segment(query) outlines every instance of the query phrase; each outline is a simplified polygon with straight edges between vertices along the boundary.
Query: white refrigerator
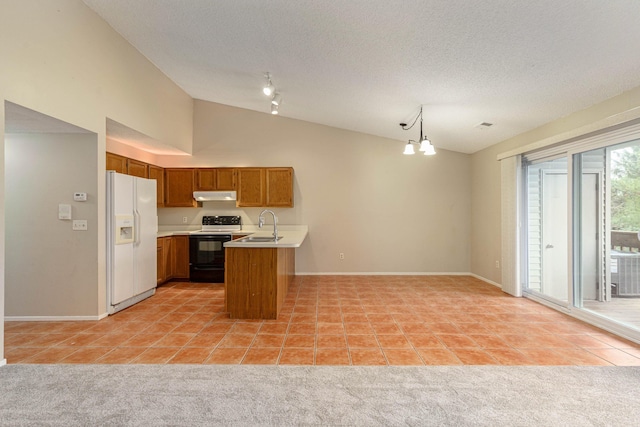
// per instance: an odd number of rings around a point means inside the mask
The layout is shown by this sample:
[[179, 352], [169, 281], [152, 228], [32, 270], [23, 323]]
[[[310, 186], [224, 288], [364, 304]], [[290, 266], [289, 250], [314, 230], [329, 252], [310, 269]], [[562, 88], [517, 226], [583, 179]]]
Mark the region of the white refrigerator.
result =
[[107, 170], [107, 312], [112, 314], [153, 295], [157, 284], [157, 220], [156, 181], [121, 174]]

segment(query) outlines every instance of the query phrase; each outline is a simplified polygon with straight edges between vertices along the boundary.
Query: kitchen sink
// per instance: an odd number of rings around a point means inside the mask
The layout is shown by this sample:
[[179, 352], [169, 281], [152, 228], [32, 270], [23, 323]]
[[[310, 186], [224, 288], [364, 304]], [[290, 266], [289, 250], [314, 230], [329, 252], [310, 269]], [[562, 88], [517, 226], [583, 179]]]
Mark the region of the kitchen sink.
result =
[[249, 236], [238, 240], [241, 242], [275, 242], [278, 240], [282, 239], [283, 236], [278, 236], [277, 240], [272, 236]]

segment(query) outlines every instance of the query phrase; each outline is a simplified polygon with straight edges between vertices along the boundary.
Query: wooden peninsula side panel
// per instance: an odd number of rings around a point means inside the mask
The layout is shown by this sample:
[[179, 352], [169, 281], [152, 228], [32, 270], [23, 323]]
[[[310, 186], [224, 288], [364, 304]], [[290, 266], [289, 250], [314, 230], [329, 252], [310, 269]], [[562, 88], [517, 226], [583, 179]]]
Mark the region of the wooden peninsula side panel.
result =
[[276, 319], [281, 309], [287, 294], [289, 286], [295, 275], [295, 248], [242, 248], [230, 247], [225, 249], [225, 300], [226, 310], [232, 319]]

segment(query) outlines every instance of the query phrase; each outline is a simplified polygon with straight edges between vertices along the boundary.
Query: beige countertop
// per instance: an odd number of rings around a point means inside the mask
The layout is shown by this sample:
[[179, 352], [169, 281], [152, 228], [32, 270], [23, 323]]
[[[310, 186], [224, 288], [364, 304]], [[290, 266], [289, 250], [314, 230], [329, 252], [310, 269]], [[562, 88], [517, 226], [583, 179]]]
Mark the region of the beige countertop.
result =
[[[224, 243], [224, 247], [243, 248], [297, 248], [301, 246], [305, 239], [308, 233], [308, 226], [304, 225], [300, 225], [298, 226], [278, 226], [278, 235], [282, 237], [281, 239], [276, 242], [251, 242], [240, 239]], [[258, 237], [273, 237], [273, 226], [266, 225], [261, 229], [254, 228], [257, 230], [251, 233], [251, 236]]]
[[[280, 225], [278, 228], [278, 234], [283, 237], [277, 242], [244, 242], [240, 239], [224, 243], [224, 247], [272, 248], [282, 247], [289, 248], [296, 248], [301, 246], [308, 233], [308, 226], [304, 225]], [[242, 230], [230, 232], [234, 236], [244, 236], [249, 235], [256, 236], [271, 237], [273, 234], [273, 225], [267, 224], [261, 229], [255, 226], [243, 226]], [[157, 238], [184, 235], [189, 235], [200, 230], [200, 228], [196, 229], [172, 229], [164, 225], [157, 233]]]

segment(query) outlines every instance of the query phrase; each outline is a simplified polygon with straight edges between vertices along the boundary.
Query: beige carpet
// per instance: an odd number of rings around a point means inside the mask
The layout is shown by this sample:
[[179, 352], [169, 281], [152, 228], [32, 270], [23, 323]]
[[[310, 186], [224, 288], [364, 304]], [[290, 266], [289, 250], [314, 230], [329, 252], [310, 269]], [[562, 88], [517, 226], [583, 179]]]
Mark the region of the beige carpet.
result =
[[328, 425], [351, 426], [422, 426], [426, 425], [469, 426], [626, 426], [640, 424], [640, 367], [508, 367], [486, 366], [424, 367], [296, 367], [211, 365], [8, 365], [0, 368], [0, 425], [5, 426], [202, 426], [219, 425], [242, 426]]

